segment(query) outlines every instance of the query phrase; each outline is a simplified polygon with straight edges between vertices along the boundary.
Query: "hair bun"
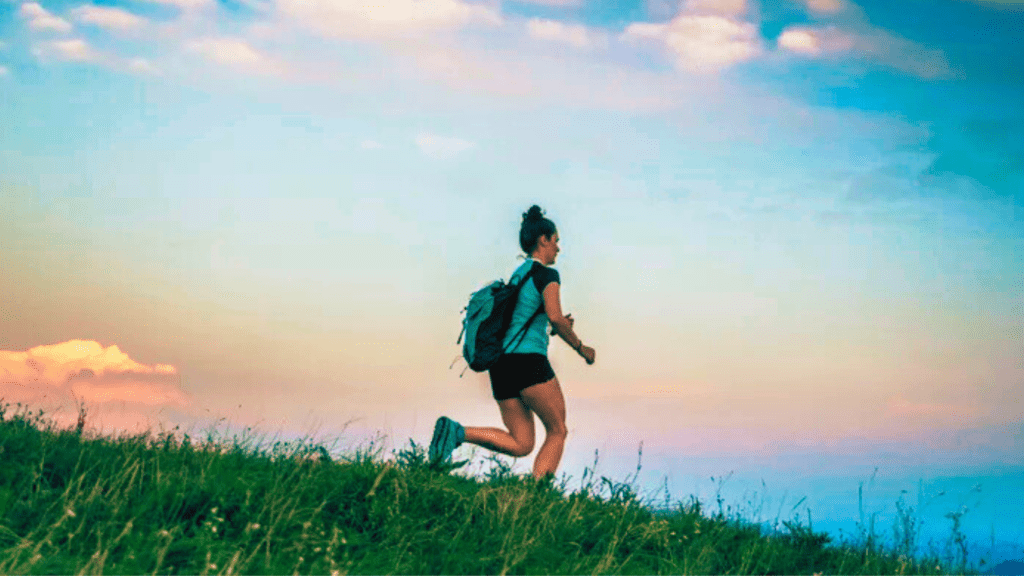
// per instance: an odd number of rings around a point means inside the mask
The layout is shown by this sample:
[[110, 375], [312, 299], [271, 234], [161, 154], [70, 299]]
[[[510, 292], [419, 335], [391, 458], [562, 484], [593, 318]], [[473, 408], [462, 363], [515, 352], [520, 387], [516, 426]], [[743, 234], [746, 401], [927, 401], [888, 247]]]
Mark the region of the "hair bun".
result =
[[523, 214], [524, 221], [541, 220], [544, 218], [542, 209], [538, 205], [534, 205], [529, 208], [528, 212]]

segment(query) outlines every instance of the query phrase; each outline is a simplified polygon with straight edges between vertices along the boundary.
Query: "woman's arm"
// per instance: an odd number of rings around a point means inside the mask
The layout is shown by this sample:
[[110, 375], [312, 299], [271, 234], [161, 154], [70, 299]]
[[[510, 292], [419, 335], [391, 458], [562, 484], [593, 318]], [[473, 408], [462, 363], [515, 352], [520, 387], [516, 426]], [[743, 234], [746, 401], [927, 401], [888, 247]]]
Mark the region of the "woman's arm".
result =
[[555, 331], [566, 343], [580, 354], [587, 360], [588, 364], [592, 364], [594, 360], [594, 350], [584, 345], [573, 329], [573, 322], [562, 314], [560, 299], [560, 285], [556, 282], [549, 282], [543, 291], [543, 296], [545, 311]]

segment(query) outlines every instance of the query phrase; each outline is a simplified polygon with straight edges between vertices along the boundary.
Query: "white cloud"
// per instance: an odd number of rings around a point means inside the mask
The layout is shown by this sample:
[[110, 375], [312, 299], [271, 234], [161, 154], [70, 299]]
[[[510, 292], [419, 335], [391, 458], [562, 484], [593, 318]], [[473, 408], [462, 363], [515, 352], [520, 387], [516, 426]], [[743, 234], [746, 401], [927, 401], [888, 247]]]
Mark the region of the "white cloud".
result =
[[590, 48], [593, 44], [593, 39], [585, 26], [576, 24], [565, 24], [558, 21], [534, 18], [527, 21], [527, 30], [530, 36], [541, 39], [567, 44], [579, 48]]
[[760, 56], [764, 51], [758, 27], [753, 24], [717, 15], [702, 15], [680, 14], [668, 23], [634, 23], [628, 26], [622, 35], [625, 40], [652, 39], [662, 43], [675, 54], [678, 67], [693, 72], [714, 72]]
[[574, 7], [582, 4], [584, 0], [518, 0], [521, 2], [552, 7]]
[[686, 0], [682, 5], [681, 12], [692, 14], [711, 15], [717, 15], [729, 17], [737, 17], [746, 13], [748, 8], [746, 0]]
[[874, 27], [862, 26], [854, 31], [831, 26], [821, 27], [793, 26], [784, 30], [778, 39], [779, 48], [807, 57], [834, 58], [857, 58], [869, 61], [926, 79], [956, 76], [941, 50], [930, 49], [920, 44]]
[[281, 13], [326, 36], [332, 37], [366, 39], [379, 39], [394, 36], [408, 37], [415, 34], [443, 29], [455, 29], [474, 22], [500, 26], [502, 17], [496, 10], [483, 5], [456, 0], [390, 0], [386, 2], [368, 3], [362, 0], [337, 0], [329, 3], [316, 0], [282, 0], [277, 4]]
[[821, 53], [821, 44], [816, 34], [809, 30], [801, 28], [792, 28], [784, 31], [777, 40], [779, 47], [794, 52], [809, 55], [816, 55]]
[[99, 51], [87, 42], [78, 38], [65, 40], [44, 42], [35, 44], [31, 51], [41, 62], [58, 61], [96, 64], [116, 71], [143, 74], [159, 74], [159, 70], [145, 58], [136, 57], [132, 58], [126, 58], [113, 54]]
[[141, 0], [139, 1], [157, 4], [172, 6], [184, 11], [194, 11], [215, 5], [215, 0]]
[[360, 147], [364, 149], [382, 149], [384, 146], [380, 143], [374, 140], [365, 140], [360, 143]]
[[133, 14], [124, 10], [117, 8], [88, 5], [82, 5], [72, 10], [72, 13], [78, 21], [113, 30], [124, 31], [140, 28], [148, 22], [145, 18]]
[[593, 56], [591, 52], [553, 51], [523, 34], [515, 39], [514, 50], [453, 49], [446, 46], [422, 46], [402, 52], [394, 60], [397, 73], [405, 82], [439, 84], [447, 91], [464, 94], [486, 95], [493, 105], [531, 108], [555, 103], [581, 109], [646, 110], [661, 110], [673, 107], [692, 87], [683, 83], [674, 75], [651, 71]]
[[778, 39], [779, 48], [807, 56], [831, 55], [846, 53], [854, 49], [857, 42], [856, 37], [849, 33], [840, 30], [834, 27], [815, 28], [800, 26], [796, 26], [785, 29]]
[[0, 65], [0, 76], [5, 76], [9, 74], [9, 70], [6, 66]]
[[210, 37], [192, 41], [187, 44], [187, 48], [202, 55], [211, 61], [221, 64], [261, 72], [277, 72], [281, 67], [270, 58], [255, 49], [243, 40], [235, 38], [219, 37]]
[[22, 17], [28, 20], [29, 27], [35, 30], [52, 30], [60, 32], [68, 32], [72, 30], [72, 25], [65, 20], [52, 14], [36, 2], [26, 2], [21, 5], [20, 13]]
[[439, 136], [427, 133], [419, 133], [415, 139], [417, 145], [423, 153], [429, 157], [437, 159], [446, 159], [454, 157], [470, 149], [475, 148], [476, 144], [459, 138]]
[[135, 57], [137, 58], [132, 58], [127, 61], [126, 66], [129, 71], [144, 74], [159, 74], [159, 69], [146, 59], [145, 58]]
[[60, 425], [74, 425], [77, 420], [77, 402], [85, 403], [87, 413], [86, 422], [92, 424], [91, 428], [104, 425], [123, 430], [144, 430], [159, 416], [160, 410], [171, 408], [187, 408], [192, 402], [180, 387], [176, 367], [165, 364], [146, 365], [135, 361], [115, 345], [104, 347], [95, 341], [73, 340], [56, 344], [39, 346], [23, 351], [0, 351], [0, 395], [5, 401], [37, 406], [44, 405], [48, 414]]
[[805, 0], [805, 3], [809, 12], [820, 15], [824, 15], [835, 14], [844, 11], [848, 6], [844, 0]]
[[68, 39], [70, 40], [54, 41], [48, 42], [37, 45], [33, 52], [37, 57], [43, 60], [52, 59], [63, 61], [78, 62], [98, 62], [102, 60], [102, 56], [93, 48], [88, 43], [81, 39]]

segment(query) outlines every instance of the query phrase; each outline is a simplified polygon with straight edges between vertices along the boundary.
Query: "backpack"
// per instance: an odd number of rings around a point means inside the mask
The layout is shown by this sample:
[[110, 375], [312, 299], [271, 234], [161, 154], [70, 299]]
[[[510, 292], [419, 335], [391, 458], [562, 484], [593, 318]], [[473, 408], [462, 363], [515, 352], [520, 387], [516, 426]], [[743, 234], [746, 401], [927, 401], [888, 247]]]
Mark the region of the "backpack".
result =
[[[502, 280], [498, 280], [471, 294], [469, 304], [462, 310], [465, 314], [462, 330], [456, 344], [461, 342], [463, 333], [466, 337], [462, 354], [470, 368], [477, 372], [489, 370], [505, 351], [502, 346], [504, 338], [509, 329], [521, 289], [533, 274], [537, 266], [532, 266], [517, 284], [505, 284]], [[543, 302], [540, 307], [530, 318], [513, 338], [512, 342], [519, 338], [512, 350], [519, 346], [525, 336], [525, 331], [544, 308]]]

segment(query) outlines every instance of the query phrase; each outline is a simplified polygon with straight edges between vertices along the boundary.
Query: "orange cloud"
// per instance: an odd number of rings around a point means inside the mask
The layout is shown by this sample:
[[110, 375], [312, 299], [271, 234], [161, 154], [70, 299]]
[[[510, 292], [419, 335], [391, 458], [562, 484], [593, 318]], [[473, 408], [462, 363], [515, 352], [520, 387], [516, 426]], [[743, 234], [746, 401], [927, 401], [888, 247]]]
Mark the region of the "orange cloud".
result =
[[0, 397], [3, 401], [41, 407], [60, 425], [77, 421], [78, 402], [84, 403], [88, 414], [87, 423], [123, 430], [139, 431], [149, 428], [164, 409], [183, 409], [191, 403], [188, 395], [179, 387], [176, 367], [166, 364], [146, 365], [133, 360], [116, 345], [104, 347], [97, 342], [88, 340], [72, 340], [56, 344], [36, 346], [25, 351], [0, 351]]

